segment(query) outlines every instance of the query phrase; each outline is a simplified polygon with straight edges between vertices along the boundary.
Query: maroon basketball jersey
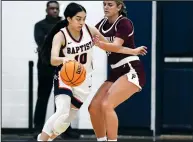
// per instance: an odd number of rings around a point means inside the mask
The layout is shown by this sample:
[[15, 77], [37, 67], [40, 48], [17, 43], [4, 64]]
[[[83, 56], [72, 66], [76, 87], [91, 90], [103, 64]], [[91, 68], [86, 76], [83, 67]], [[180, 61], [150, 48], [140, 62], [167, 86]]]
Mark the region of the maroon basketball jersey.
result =
[[[116, 37], [120, 38], [124, 40], [124, 42], [122, 46], [131, 48], [135, 48], [134, 37], [134, 28], [132, 22], [128, 18], [121, 15], [120, 15], [113, 24], [111, 24], [109, 23], [107, 18], [102, 19], [96, 26], [96, 27], [100, 32], [109, 42], [113, 42], [115, 37]], [[126, 57], [131, 56], [129, 55], [119, 53], [107, 52], [108, 58], [108, 63], [110, 64], [114, 64]]]

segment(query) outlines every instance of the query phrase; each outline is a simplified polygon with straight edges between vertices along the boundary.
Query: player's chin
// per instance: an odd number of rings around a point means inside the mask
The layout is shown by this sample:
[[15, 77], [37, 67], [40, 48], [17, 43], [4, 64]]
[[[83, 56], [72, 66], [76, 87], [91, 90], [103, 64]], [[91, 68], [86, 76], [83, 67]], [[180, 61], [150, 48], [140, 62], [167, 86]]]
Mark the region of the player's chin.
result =
[[105, 17], [111, 17], [112, 15], [112, 14], [108, 12], [109, 13], [105, 13]]
[[77, 26], [76, 31], [79, 31], [79, 33], [82, 29], [82, 27], [78, 27]]

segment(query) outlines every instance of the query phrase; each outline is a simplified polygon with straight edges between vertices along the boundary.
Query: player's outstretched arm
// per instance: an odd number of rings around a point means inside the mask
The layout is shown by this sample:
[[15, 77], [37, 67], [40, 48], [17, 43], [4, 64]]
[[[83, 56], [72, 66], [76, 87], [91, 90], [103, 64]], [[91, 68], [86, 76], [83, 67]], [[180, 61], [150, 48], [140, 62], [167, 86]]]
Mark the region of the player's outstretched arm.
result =
[[113, 43], [109, 43], [105, 38], [95, 27], [90, 27], [89, 25], [89, 28], [91, 32], [91, 33], [94, 38], [93, 40], [94, 40], [95, 45], [104, 50], [112, 52], [120, 53], [124, 54], [137, 55], [146, 55], [147, 51], [145, 50], [148, 49], [144, 46], [141, 46], [137, 48], [133, 49], [132, 48], [124, 47], [122, 45], [124, 41], [123, 40], [119, 38], [115, 38], [114, 42]]
[[51, 57], [51, 65], [56, 66], [58, 66], [64, 62], [65, 58], [66, 57], [59, 57], [59, 55], [60, 49], [62, 45], [65, 45], [65, 42], [63, 34], [60, 32], [58, 32], [54, 37], [52, 42]]

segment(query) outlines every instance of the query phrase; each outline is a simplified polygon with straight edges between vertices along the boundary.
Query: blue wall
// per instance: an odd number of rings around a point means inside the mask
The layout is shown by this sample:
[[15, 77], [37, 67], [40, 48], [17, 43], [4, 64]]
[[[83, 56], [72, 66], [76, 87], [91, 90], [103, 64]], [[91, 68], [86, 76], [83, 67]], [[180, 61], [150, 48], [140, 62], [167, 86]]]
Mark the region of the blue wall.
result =
[[161, 61], [156, 64], [163, 66], [158, 71], [158, 75], [160, 74], [162, 77], [160, 86], [163, 88], [160, 91], [163, 93], [159, 94], [159, 98], [157, 101], [161, 101], [160, 105], [161, 109], [159, 110], [161, 114], [160, 115], [159, 119], [161, 119], [159, 126], [159, 129], [161, 129], [161, 133], [165, 132], [174, 131], [182, 132], [193, 131], [193, 91], [192, 87], [193, 83], [193, 68], [192, 63], [181, 63], [183, 62], [175, 63], [164, 63], [164, 57], [193, 57], [193, 15], [193, 2], [158, 2], [159, 12], [158, 10], [159, 21], [158, 25], [160, 30], [157, 34], [159, 37], [160, 42], [158, 46], [160, 51], [160, 52], [156, 54], [161, 54]]
[[148, 54], [145, 56], [140, 58], [144, 64], [145, 68], [146, 76], [147, 81], [145, 86], [141, 92], [136, 94], [127, 101], [118, 107], [116, 111], [117, 111], [119, 119], [119, 122], [120, 128], [124, 128], [128, 129], [135, 128], [145, 128], [150, 129], [150, 116], [151, 94], [151, 30], [152, 8], [152, 2], [132, 2], [126, 1], [128, 2], [125, 2], [128, 12], [128, 18], [132, 20], [135, 30], [135, 34], [134, 32], [136, 46], [139, 46], [144, 45], [148, 47]]
[[[157, 132], [166, 133], [164, 132], [172, 133], [175, 131], [183, 132], [181, 130], [185, 132], [189, 130], [193, 131], [193, 91], [192, 87], [193, 81], [193, 68], [192, 63], [164, 63], [164, 57], [193, 57], [193, 41], [192, 43], [193, 35], [193, 2], [158, 2], [157, 17], [156, 53], [156, 64], [157, 62], [156, 71], [156, 96], [157, 100], [156, 107], [156, 124]], [[150, 129], [151, 119], [151, 52], [152, 18], [152, 2], [135, 2], [127, 1], [126, 4], [128, 12], [128, 17], [133, 21], [135, 30], [135, 40], [136, 46], [144, 45], [148, 47], [148, 53], [145, 57], [140, 57], [144, 64], [147, 78], [147, 81], [145, 86], [141, 92], [136, 94], [116, 109], [119, 119], [119, 123], [120, 129], [124, 128], [127, 130], [147, 128]]]

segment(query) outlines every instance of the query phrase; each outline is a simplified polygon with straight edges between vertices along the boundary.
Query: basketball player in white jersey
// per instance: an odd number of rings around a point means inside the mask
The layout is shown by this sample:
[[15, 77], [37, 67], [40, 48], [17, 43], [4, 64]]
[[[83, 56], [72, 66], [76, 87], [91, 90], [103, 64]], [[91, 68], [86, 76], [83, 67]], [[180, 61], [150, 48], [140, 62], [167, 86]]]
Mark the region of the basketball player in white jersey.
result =
[[[41, 134], [38, 135], [38, 141], [51, 141], [66, 130], [69, 126], [71, 122], [76, 116], [77, 112], [81, 106], [87, 98], [91, 90], [91, 79], [90, 75], [92, 70], [92, 49], [94, 45], [93, 42], [93, 36], [98, 35], [100, 40], [104, 41], [105, 44], [109, 44], [112, 46], [104, 47], [102, 49], [112, 52], [122, 53], [129, 54], [146, 54], [146, 51], [144, 47], [140, 47], [136, 49], [131, 49], [124, 47], [117, 46], [107, 42], [107, 41], [100, 33], [96, 28], [85, 25], [86, 12], [85, 8], [78, 4], [74, 3], [70, 3], [66, 8], [64, 14], [66, 20], [60, 22], [53, 28], [48, 36], [45, 40], [44, 44], [40, 53], [44, 62], [51, 63], [51, 65], [56, 67], [56, 71], [54, 79], [54, 91], [56, 107], [56, 111], [46, 122], [43, 129]], [[87, 72], [86, 79], [80, 86], [76, 87], [71, 87], [66, 85], [61, 81], [59, 73], [63, 63], [67, 62], [70, 60], [76, 60], [82, 64], [83, 64]]]

